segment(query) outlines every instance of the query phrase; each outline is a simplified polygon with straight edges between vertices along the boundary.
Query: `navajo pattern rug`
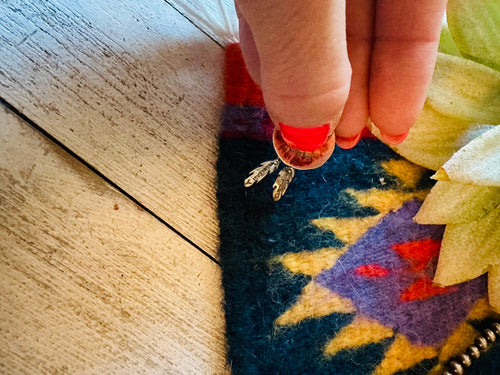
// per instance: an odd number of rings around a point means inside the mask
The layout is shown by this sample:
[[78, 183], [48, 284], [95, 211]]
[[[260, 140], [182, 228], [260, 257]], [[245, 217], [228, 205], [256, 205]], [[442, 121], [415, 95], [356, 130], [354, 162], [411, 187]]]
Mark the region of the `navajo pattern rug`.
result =
[[[350, 150], [336, 149], [331, 159], [321, 169], [298, 171], [286, 194], [278, 203], [272, 200], [273, 177], [247, 189], [242, 185], [249, 172], [264, 161], [276, 158], [271, 142], [273, 125], [264, 107], [261, 92], [248, 75], [238, 45], [234, 43], [226, 49], [226, 104], [223, 111], [218, 166], [218, 195], [220, 230], [220, 257], [223, 273], [229, 363], [234, 374], [441, 374], [450, 358], [463, 351], [483, 329], [491, 323], [492, 315], [487, 302], [487, 284], [485, 276], [460, 285], [443, 288], [432, 283], [443, 232], [443, 226], [419, 225], [412, 220], [431, 186], [430, 172], [401, 158], [385, 145], [366, 132], [358, 145]], [[500, 374], [500, 352], [498, 344], [473, 364], [468, 373]]]

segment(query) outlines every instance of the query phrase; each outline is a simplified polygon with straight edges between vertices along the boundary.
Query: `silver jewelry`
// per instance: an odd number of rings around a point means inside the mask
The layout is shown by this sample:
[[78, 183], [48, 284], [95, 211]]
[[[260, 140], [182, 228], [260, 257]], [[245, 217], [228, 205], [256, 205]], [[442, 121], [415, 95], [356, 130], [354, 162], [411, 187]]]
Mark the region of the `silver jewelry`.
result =
[[442, 375], [460, 375], [465, 374], [465, 369], [471, 366], [473, 361], [478, 359], [483, 352], [487, 351], [500, 336], [500, 322], [495, 322], [490, 325], [490, 327], [484, 330], [482, 334], [476, 337], [473, 344], [468, 347], [465, 352], [460, 354], [449, 362], [447, 368]]
[[263, 179], [269, 174], [272, 174], [278, 167], [280, 163], [280, 158], [275, 160], [268, 161], [261, 163], [258, 167], [254, 169], [249, 173], [249, 177], [246, 178], [244, 182], [244, 186], [248, 188], [249, 187], [259, 182]]
[[[271, 174], [277, 170], [282, 160], [278, 159], [264, 162], [258, 167], [253, 170], [249, 173], [249, 177], [246, 178], [244, 182], [244, 186], [248, 188], [264, 179], [267, 175]], [[295, 169], [287, 165], [279, 172], [277, 179], [273, 185], [273, 200], [276, 201], [280, 200], [285, 193], [287, 189], [294, 177], [295, 173]]]
[[285, 168], [280, 171], [278, 176], [273, 186], [273, 197], [274, 201], [279, 201], [285, 193], [287, 189], [294, 177], [295, 173], [295, 169], [289, 166], [285, 166]]

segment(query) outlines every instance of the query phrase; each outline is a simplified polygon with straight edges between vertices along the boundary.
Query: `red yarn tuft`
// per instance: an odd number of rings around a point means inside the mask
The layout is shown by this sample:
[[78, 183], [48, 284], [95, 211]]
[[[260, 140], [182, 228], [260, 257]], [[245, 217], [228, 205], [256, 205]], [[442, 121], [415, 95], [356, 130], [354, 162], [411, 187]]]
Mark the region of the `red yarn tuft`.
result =
[[225, 95], [225, 100], [227, 104], [234, 104], [243, 106], [248, 105], [264, 107], [264, 103], [261, 90], [257, 84], [253, 81], [248, 72], [238, 43], [227, 45], [225, 56], [225, 75], [224, 79]]
[[404, 243], [393, 245], [393, 249], [403, 258], [409, 260], [412, 264], [412, 268], [416, 271], [421, 271], [425, 270], [427, 266], [431, 261], [434, 258], [438, 256], [441, 244], [441, 241], [430, 239], [425, 240]]
[[355, 269], [355, 273], [362, 276], [369, 278], [374, 278], [386, 276], [389, 272], [389, 270], [377, 264], [368, 264], [370, 265], [366, 265], [360, 266]]
[[452, 286], [448, 287], [441, 287], [434, 284], [430, 278], [424, 277], [425, 278], [418, 279], [403, 292], [400, 297], [402, 301], [406, 302], [418, 300], [423, 300], [432, 297], [436, 295], [445, 294], [456, 291], [457, 287]]

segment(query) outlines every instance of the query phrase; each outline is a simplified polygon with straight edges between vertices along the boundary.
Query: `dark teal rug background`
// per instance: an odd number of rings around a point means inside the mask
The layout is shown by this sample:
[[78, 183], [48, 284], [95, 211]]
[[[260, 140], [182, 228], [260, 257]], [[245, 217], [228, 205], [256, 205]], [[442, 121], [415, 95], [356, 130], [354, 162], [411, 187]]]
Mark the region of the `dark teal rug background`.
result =
[[[324, 247], [339, 247], [343, 245], [332, 233], [319, 230], [309, 222], [317, 217], [362, 217], [377, 214], [374, 209], [359, 206], [357, 202], [343, 191], [347, 188], [362, 190], [374, 187], [381, 189], [397, 188], [398, 180], [378, 166], [380, 161], [400, 158], [387, 147], [375, 139], [364, 139], [352, 150], [336, 150], [334, 155], [324, 167], [310, 171], [299, 171], [284, 197], [278, 203], [272, 200], [272, 177], [249, 189], [243, 188], [243, 181], [254, 167], [276, 156], [270, 142], [221, 137], [218, 167], [218, 194], [220, 229], [220, 258], [223, 274], [229, 362], [235, 374], [370, 374], [381, 361], [387, 348], [393, 339], [389, 339], [354, 350], [344, 351], [331, 358], [325, 357], [322, 352], [325, 345], [343, 327], [352, 321], [354, 314], [334, 314], [321, 318], [309, 319], [292, 327], [275, 328], [274, 321], [295, 301], [310, 278], [303, 275], [293, 275], [281, 266], [269, 261], [276, 255], [308, 249], [312, 250]], [[496, 374], [499, 367], [500, 349], [497, 345], [470, 369], [470, 374]], [[436, 359], [424, 361], [402, 374], [424, 374], [436, 364]], [[489, 321], [483, 321], [477, 325], [486, 326]], [[431, 184], [426, 178], [424, 184]]]
[[[272, 261], [279, 255], [344, 245], [331, 231], [318, 229], [310, 220], [322, 217], [359, 218], [377, 215], [376, 209], [362, 206], [345, 190], [349, 188], [359, 191], [375, 188], [380, 190], [407, 189], [398, 178], [390, 174], [381, 166], [381, 162], [400, 158], [392, 150], [374, 138], [362, 138], [359, 144], [351, 150], [336, 149], [331, 159], [321, 168], [309, 171], [299, 171], [283, 198], [275, 203], [272, 198], [272, 187], [276, 174], [245, 190], [242, 184], [248, 173], [262, 162], [276, 158], [270, 139], [274, 127], [265, 109], [261, 91], [248, 75], [238, 44], [226, 48], [225, 81], [225, 105], [222, 117], [222, 128], [219, 146], [217, 193], [220, 227], [220, 262], [222, 267], [227, 331], [228, 361], [234, 375], [275, 374], [338, 374], [342, 375], [371, 374], [385, 356], [395, 337], [354, 349], [343, 350], [330, 357], [324, 355], [324, 347], [343, 328], [350, 324], [361, 307], [375, 320], [390, 326], [394, 333], [412, 336], [413, 327], [419, 328], [421, 341], [449, 331], [441, 327], [458, 325], [480, 293], [486, 295], [485, 278], [460, 289], [461, 293], [450, 293], [406, 304], [398, 303], [400, 296], [396, 294], [390, 309], [384, 303], [384, 297], [391, 288], [390, 282], [402, 282], [390, 277], [407, 270], [401, 268], [378, 283], [355, 284], [345, 265], [355, 266], [376, 261], [386, 252], [390, 262], [404, 263], [391, 248], [392, 242], [379, 247], [371, 245], [394, 228], [399, 242], [418, 237], [421, 229], [412, 227], [412, 220], [404, 219], [404, 225], [397, 224], [399, 209], [386, 224], [373, 227], [341, 257], [335, 266], [321, 273], [322, 286], [349, 298], [356, 305], [356, 314], [335, 313], [322, 317], [308, 318], [295, 325], [279, 326], [274, 322], [296, 302], [305, 286], [311, 281], [311, 277], [290, 272], [280, 262]], [[469, 369], [470, 374], [500, 374], [500, 345], [496, 345]], [[425, 374], [437, 364], [437, 357], [420, 363], [400, 374]], [[480, 331], [492, 322], [487, 320], [467, 322]], [[431, 187], [430, 172], [422, 177], [419, 188]], [[406, 325], [406, 321], [415, 324], [415, 319], [424, 328]], [[413, 209], [420, 203], [413, 201]]]

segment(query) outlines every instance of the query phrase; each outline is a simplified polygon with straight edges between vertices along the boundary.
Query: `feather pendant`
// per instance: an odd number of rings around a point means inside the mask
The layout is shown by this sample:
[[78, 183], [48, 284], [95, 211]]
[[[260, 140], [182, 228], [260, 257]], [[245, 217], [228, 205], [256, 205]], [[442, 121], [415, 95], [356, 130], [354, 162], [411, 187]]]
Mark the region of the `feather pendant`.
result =
[[280, 163], [280, 159], [275, 159], [277, 160], [272, 160], [261, 163], [261, 165], [250, 172], [248, 177], [245, 179], [244, 184], [245, 187], [249, 187], [259, 182], [269, 174], [272, 174], [278, 167]]
[[295, 174], [295, 169], [287, 165], [283, 170], [281, 170], [273, 186], [273, 197], [274, 201], [279, 201], [285, 193], [288, 187], [293, 179]]
[[238, 21], [233, 0], [164, 0], [182, 14], [211, 38], [221, 45], [225, 46], [232, 43], [238, 42]]

